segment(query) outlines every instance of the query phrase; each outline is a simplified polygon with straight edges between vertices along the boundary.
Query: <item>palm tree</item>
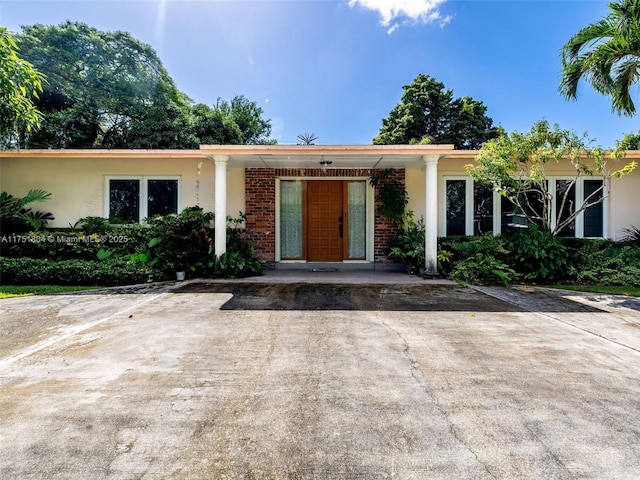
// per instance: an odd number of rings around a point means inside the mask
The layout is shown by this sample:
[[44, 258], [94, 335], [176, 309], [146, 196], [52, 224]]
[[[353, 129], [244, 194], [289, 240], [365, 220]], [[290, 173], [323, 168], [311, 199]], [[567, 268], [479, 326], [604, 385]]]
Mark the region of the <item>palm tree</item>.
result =
[[315, 134], [311, 133], [305, 133], [297, 135], [298, 143], [299, 141], [298, 145], [314, 145], [315, 140], [319, 139], [318, 138]]
[[618, 0], [609, 4], [610, 13], [598, 22], [585, 27], [569, 39], [562, 49], [562, 79], [558, 90], [567, 98], [575, 100], [577, 96], [577, 89], [580, 79], [586, 79], [600, 93], [612, 97], [612, 111], [629, 116], [635, 115], [636, 109], [630, 94], [630, 89], [640, 75], [640, 0]]

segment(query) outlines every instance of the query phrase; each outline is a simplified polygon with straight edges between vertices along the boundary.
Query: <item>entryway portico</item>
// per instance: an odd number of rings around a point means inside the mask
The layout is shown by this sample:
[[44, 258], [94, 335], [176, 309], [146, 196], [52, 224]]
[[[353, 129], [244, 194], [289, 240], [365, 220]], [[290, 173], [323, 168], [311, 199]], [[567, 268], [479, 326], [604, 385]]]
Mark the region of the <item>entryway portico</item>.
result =
[[[265, 236], [271, 236], [276, 262], [321, 260], [328, 261], [353, 261], [374, 262], [372, 219], [374, 215], [373, 191], [367, 181], [372, 171], [391, 168], [410, 170], [414, 176], [418, 171], [423, 172], [424, 198], [422, 204], [425, 220], [425, 266], [427, 274], [437, 275], [438, 199], [438, 162], [454, 153], [453, 145], [383, 145], [339, 146], [302, 145], [289, 146], [272, 145], [202, 145], [199, 150], [215, 164], [215, 254], [222, 255], [226, 250], [227, 189], [227, 169], [240, 169], [256, 173], [248, 177], [244, 184], [256, 189], [256, 195], [272, 188], [272, 207], [279, 221], [264, 221]], [[272, 175], [272, 180], [258, 186], [254, 186], [261, 173]], [[355, 215], [365, 215], [367, 227], [356, 227]], [[294, 225], [290, 228], [282, 216], [291, 213]], [[295, 196], [293, 202], [282, 198], [285, 190]], [[359, 243], [362, 231], [357, 228], [366, 228], [366, 243]], [[293, 240], [283, 239], [283, 230], [291, 231]], [[282, 245], [290, 247], [283, 254]], [[295, 221], [303, 226], [296, 230]], [[245, 195], [248, 199], [252, 194], [245, 191]], [[326, 235], [322, 231], [338, 233]]]

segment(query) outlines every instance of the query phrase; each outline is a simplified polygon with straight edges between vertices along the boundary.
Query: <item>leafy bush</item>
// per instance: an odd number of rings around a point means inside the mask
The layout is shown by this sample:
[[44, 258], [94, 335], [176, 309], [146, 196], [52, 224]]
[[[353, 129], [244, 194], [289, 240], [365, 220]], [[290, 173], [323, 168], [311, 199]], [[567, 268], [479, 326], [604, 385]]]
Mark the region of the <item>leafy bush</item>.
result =
[[425, 226], [422, 218], [416, 222], [411, 222], [403, 229], [398, 231], [390, 243], [388, 251], [389, 257], [401, 260], [407, 267], [409, 274], [418, 274], [420, 267], [424, 267], [425, 263]]
[[477, 285], [492, 285], [501, 284], [505, 286], [515, 281], [518, 277], [517, 272], [502, 261], [495, 258], [492, 254], [487, 252], [483, 253], [477, 253], [455, 263], [451, 272], [450, 276], [455, 280]]
[[563, 243], [567, 246], [570, 280], [583, 284], [612, 285], [629, 286], [640, 286], [640, 248], [625, 243], [608, 240], [588, 239], [565, 239]]
[[98, 259], [98, 252], [102, 250], [112, 252], [113, 258], [134, 253], [145, 248], [147, 232], [143, 231], [143, 227], [113, 229], [105, 234], [89, 233], [82, 231], [44, 231], [4, 236], [1, 248], [1, 255], [5, 257], [25, 257], [57, 260], [68, 259], [77, 259], [94, 260]]
[[112, 231], [113, 227], [108, 219], [102, 217], [90, 216], [79, 219], [74, 228], [79, 227], [85, 233], [90, 235], [93, 234], [101, 234]]
[[188, 207], [179, 214], [172, 214], [164, 216], [156, 216], [147, 219], [149, 239], [158, 238], [157, 245], [152, 253], [156, 259], [158, 268], [166, 273], [188, 270], [200, 275], [215, 265], [213, 254], [213, 240], [209, 226], [213, 219], [213, 214], [209, 212], [205, 213], [200, 207]]
[[238, 278], [262, 274], [262, 264], [253, 255], [253, 247], [242, 242], [235, 236], [228, 236], [227, 241], [227, 251], [220, 257], [219, 262], [220, 273], [224, 276], [230, 278]]
[[0, 279], [4, 285], [43, 285], [47, 284], [68, 285], [111, 286], [144, 283], [149, 282], [152, 278], [153, 273], [150, 266], [146, 265], [119, 261], [58, 260], [23, 258], [10, 258], [0, 257]]
[[408, 203], [408, 194], [404, 182], [397, 178], [395, 169], [383, 169], [372, 174], [370, 180], [370, 185], [375, 188], [376, 194], [376, 210], [381, 216], [399, 226], [403, 226], [407, 219], [406, 215], [405, 208]]
[[[241, 230], [235, 228], [244, 221], [244, 214], [237, 219], [227, 219], [231, 227], [227, 240], [227, 252], [216, 265], [213, 244], [213, 231], [209, 226], [214, 216], [197, 207], [186, 209], [178, 215], [158, 216], [147, 220], [147, 225], [138, 224], [114, 226], [107, 221], [96, 217], [85, 217], [76, 224], [87, 228], [88, 231], [32, 232], [3, 239], [1, 250], [7, 270], [3, 274], [2, 282], [23, 284], [30, 282], [60, 284], [95, 285], [113, 285], [144, 281], [174, 279], [176, 269], [184, 269], [192, 277], [228, 276], [232, 278], [260, 274], [263, 266], [254, 256], [252, 247], [241, 240]], [[78, 273], [70, 272], [68, 265], [78, 268]], [[24, 268], [24, 272], [16, 271], [16, 265]], [[95, 274], [82, 273], [93, 268]], [[16, 263], [9, 260], [27, 263]]]
[[440, 239], [440, 250], [439, 257], [442, 273], [457, 281], [474, 284], [489, 285], [499, 284], [504, 285], [514, 282], [518, 278], [518, 274], [505, 260], [509, 253], [505, 248], [503, 238], [489, 235], [481, 236], [453, 236]]
[[547, 282], [567, 278], [567, 249], [559, 238], [541, 229], [536, 225], [530, 225], [529, 228], [520, 230], [507, 236], [505, 246], [510, 253], [508, 263], [522, 274], [525, 281], [543, 281]]
[[32, 230], [41, 230], [49, 221], [54, 219], [53, 214], [46, 212], [34, 211], [26, 205], [34, 202], [38, 202], [47, 200], [51, 197], [51, 193], [38, 189], [28, 191], [27, 196], [21, 197], [15, 197], [5, 192], [0, 193], [0, 229], [3, 235], [7, 235], [15, 233], [22, 233]]

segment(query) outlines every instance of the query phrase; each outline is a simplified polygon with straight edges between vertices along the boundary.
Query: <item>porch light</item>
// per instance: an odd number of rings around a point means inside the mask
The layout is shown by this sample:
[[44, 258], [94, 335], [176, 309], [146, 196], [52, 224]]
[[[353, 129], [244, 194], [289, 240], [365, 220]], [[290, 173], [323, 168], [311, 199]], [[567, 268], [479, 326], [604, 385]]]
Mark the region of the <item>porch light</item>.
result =
[[333, 162], [330, 160], [326, 160], [323, 158], [322, 158], [319, 163], [321, 165], [323, 173], [324, 172], [326, 172], [326, 169], [327, 165], [331, 165]]

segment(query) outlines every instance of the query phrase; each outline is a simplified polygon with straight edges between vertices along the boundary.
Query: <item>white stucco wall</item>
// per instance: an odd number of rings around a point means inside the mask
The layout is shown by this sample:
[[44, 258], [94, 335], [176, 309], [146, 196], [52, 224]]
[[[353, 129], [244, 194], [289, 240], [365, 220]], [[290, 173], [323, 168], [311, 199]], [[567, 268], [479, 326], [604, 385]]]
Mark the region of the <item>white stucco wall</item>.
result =
[[[50, 158], [0, 158], [0, 191], [5, 191], [16, 196], [23, 196], [31, 189], [42, 189], [53, 193], [49, 201], [31, 205], [37, 210], [51, 212], [55, 218], [47, 227], [60, 228], [68, 227], [84, 216], [105, 216], [106, 178], [110, 176], [176, 176], [180, 178], [180, 208], [197, 205], [196, 186], [199, 178], [199, 205], [206, 211], [214, 211], [214, 185], [215, 175], [213, 162], [201, 155], [192, 158], [154, 158], [150, 157], [122, 158], [113, 157], [91, 158], [66, 158], [62, 157]], [[228, 214], [235, 216], [245, 208], [244, 197], [244, 169], [229, 169], [227, 177], [228, 183], [227, 196]], [[198, 176], [198, 165], [201, 161], [202, 167]]]

